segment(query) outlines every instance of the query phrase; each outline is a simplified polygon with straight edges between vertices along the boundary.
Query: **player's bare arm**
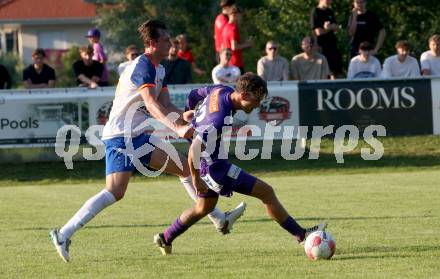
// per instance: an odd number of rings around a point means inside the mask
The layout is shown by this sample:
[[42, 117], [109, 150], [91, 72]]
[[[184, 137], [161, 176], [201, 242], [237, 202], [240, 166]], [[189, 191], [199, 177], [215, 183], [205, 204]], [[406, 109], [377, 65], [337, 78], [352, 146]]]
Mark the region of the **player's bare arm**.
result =
[[140, 93], [147, 107], [149, 112], [153, 117], [172, 130], [177, 133], [179, 137], [188, 138], [192, 136], [192, 131], [189, 126], [173, 122], [167, 117], [173, 111], [161, 103], [155, 88], [149, 87], [141, 89]]

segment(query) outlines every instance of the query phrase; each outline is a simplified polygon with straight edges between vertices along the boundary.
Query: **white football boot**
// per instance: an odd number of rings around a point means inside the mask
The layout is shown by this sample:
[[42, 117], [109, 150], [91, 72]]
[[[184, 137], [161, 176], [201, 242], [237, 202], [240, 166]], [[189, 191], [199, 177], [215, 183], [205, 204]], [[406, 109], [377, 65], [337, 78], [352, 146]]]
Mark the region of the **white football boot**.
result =
[[69, 247], [71, 243], [71, 239], [67, 239], [64, 241], [60, 241], [60, 237], [59, 232], [57, 229], [52, 229], [49, 234], [51, 238], [56, 250], [58, 254], [63, 260], [63, 261], [67, 263], [70, 259], [69, 252]]
[[229, 234], [232, 229], [232, 227], [236, 220], [240, 218], [243, 214], [246, 208], [246, 204], [245, 202], [241, 202], [236, 208], [230, 211], [225, 212], [225, 221], [221, 226], [217, 227], [216, 228], [218, 232], [224, 235]]

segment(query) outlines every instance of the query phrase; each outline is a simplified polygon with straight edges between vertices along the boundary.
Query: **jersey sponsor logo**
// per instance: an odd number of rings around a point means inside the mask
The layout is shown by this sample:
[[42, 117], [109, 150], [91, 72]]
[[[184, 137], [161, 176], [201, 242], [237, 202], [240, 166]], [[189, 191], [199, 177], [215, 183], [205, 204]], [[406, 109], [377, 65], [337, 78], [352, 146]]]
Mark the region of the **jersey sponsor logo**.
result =
[[217, 90], [210, 95], [209, 110], [210, 113], [217, 112], [219, 111], [219, 91]]
[[265, 122], [270, 122], [275, 120], [276, 125], [280, 125], [284, 120], [289, 119], [291, 115], [290, 108], [290, 102], [286, 99], [281, 97], [275, 96], [267, 98], [261, 105], [259, 115], [261, 119], [267, 121]]

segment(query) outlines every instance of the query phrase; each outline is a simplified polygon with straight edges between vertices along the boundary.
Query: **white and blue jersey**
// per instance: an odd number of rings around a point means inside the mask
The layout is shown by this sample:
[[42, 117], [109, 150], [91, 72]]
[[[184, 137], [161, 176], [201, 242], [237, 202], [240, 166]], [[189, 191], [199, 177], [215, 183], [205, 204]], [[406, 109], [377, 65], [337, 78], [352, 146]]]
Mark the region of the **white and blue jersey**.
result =
[[[119, 80], [116, 90], [112, 108], [110, 114], [109, 119], [104, 128], [102, 139], [105, 140], [116, 137], [122, 137], [125, 135], [130, 135], [130, 137], [135, 137], [143, 133], [144, 129], [135, 129], [148, 118], [147, 114], [138, 106], [131, 106], [138, 102], [143, 102], [140, 90], [146, 87], [154, 87], [157, 94], [160, 94], [167, 86], [164, 81], [165, 73], [165, 69], [161, 64], [154, 65], [145, 53], [135, 59], [123, 72]], [[133, 115], [131, 121], [126, 120], [127, 113]], [[132, 123], [127, 128], [125, 123]], [[148, 110], [148, 104], [144, 104], [146, 105]], [[129, 112], [129, 109], [134, 110]]]
[[[117, 86], [109, 119], [104, 128], [102, 138], [106, 147], [106, 176], [112, 173], [134, 171], [135, 167], [132, 160], [139, 160], [144, 167], [148, 167], [151, 159], [151, 152], [143, 156], [138, 158], [135, 151], [142, 146], [150, 143], [150, 135], [144, 134], [144, 129], [141, 124], [148, 118], [144, 105], [148, 108], [148, 104], [144, 104], [140, 91], [144, 88], [149, 87], [154, 87], [157, 95], [166, 90], [166, 84], [164, 83], [165, 71], [164, 67], [160, 64], [154, 65], [145, 53], [135, 59], [124, 71], [121, 76]], [[127, 149], [127, 144], [133, 145], [130, 149]], [[151, 150], [155, 149], [152, 146]]]

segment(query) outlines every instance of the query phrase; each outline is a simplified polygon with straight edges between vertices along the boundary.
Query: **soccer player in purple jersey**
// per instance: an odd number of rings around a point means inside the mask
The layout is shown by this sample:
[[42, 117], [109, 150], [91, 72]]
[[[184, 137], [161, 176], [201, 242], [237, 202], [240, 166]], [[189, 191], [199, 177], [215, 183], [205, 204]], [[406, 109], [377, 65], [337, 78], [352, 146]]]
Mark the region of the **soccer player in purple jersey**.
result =
[[194, 115], [193, 123], [196, 132], [189, 150], [188, 160], [194, 184], [199, 198], [194, 206], [184, 211], [177, 220], [162, 233], [155, 235], [153, 240], [164, 255], [171, 254], [173, 240], [184, 232], [213, 209], [217, 203], [219, 196], [231, 196], [235, 192], [255, 197], [261, 200], [267, 211], [268, 215], [300, 242], [304, 241], [308, 234], [314, 231], [326, 229], [326, 222], [310, 228], [302, 228], [288, 213], [278, 199], [272, 187], [263, 181], [249, 174], [237, 166], [229, 162], [222, 144], [222, 135], [224, 128], [232, 125], [232, 116], [236, 110], [242, 110], [248, 113], [259, 106], [268, 93], [266, 82], [258, 76], [252, 73], [247, 73], [240, 77], [235, 90], [229, 87], [223, 86], [205, 88], [199, 91], [208, 93], [202, 104]]
[[[86, 201], [63, 227], [50, 231], [50, 237], [59, 256], [66, 262], [70, 261], [69, 247], [71, 242], [70, 238], [104, 209], [123, 198], [127, 189], [134, 168], [151, 168], [178, 176], [185, 189], [193, 200], [197, 200], [195, 189], [192, 183], [191, 173], [185, 157], [176, 151], [174, 159], [166, 150], [160, 148], [161, 144], [160, 140], [149, 134], [145, 133], [145, 121], [148, 121], [148, 115], [140, 105], [145, 105], [150, 115], [175, 132], [181, 137], [190, 138], [194, 131], [183, 119], [182, 112], [171, 103], [169, 93], [164, 79], [165, 75], [165, 68], [158, 63], [169, 54], [170, 42], [170, 36], [164, 24], [157, 20], [151, 20], [142, 24], [138, 29], [145, 46], [145, 53], [137, 57], [124, 71], [119, 80], [109, 119], [104, 128], [102, 138], [106, 148], [106, 184], [104, 189]], [[225, 234], [230, 231], [235, 220], [243, 214], [246, 205], [242, 203], [232, 211], [224, 213], [214, 207], [208, 216], [220, 233]], [[168, 118], [172, 112], [180, 117], [174, 122]]]

